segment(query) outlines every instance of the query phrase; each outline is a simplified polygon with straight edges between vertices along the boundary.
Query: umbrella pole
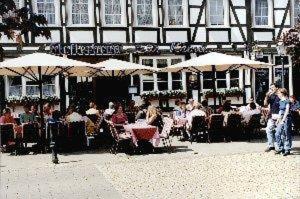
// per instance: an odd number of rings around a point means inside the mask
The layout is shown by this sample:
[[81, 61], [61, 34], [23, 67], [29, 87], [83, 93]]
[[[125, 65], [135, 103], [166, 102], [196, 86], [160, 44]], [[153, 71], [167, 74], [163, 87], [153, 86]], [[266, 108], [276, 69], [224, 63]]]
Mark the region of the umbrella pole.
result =
[[214, 65], [212, 65], [213, 79], [213, 93], [214, 107], [214, 111], [216, 114], [216, 99], [217, 95], [216, 90], [216, 66]]
[[41, 135], [43, 135], [44, 129], [44, 120], [43, 105], [43, 100], [42, 85], [42, 79], [41, 66], [38, 66], [38, 73], [39, 79], [38, 84], [40, 93], [39, 100], [40, 113], [41, 121], [40, 120], [41, 124]]

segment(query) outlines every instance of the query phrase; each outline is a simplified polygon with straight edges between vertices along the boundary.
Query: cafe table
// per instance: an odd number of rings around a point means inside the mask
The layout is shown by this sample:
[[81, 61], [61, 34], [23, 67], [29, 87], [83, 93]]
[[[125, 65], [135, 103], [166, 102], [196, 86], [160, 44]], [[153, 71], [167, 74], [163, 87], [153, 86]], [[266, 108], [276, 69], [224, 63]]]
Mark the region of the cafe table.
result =
[[160, 141], [160, 137], [159, 132], [157, 127], [143, 123], [138, 123], [138, 122], [136, 123], [125, 125], [124, 126], [125, 131], [130, 132], [133, 144], [137, 147], [138, 145], [138, 141], [143, 140], [150, 141], [153, 145], [154, 146], [158, 146]]

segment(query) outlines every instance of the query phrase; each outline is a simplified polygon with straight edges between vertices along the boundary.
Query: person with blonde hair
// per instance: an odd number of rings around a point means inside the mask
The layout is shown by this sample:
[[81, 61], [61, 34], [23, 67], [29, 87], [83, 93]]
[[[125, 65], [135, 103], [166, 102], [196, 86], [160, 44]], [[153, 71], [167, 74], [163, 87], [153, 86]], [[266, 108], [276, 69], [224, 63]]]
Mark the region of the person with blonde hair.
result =
[[163, 122], [162, 117], [156, 107], [151, 105], [150, 107], [149, 105], [146, 115], [146, 120], [147, 124], [158, 127], [160, 133], [163, 127]]

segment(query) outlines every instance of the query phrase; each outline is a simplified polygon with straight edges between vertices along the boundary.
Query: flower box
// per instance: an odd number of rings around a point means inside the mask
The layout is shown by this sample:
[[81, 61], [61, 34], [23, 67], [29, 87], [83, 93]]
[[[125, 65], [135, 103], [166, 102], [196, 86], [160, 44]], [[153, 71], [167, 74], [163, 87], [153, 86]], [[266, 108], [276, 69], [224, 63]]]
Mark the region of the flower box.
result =
[[160, 100], [177, 99], [181, 99], [186, 98], [187, 95], [186, 92], [182, 91], [176, 91], [170, 90], [172, 91], [153, 91], [143, 92], [140, 97], [146, 100]]

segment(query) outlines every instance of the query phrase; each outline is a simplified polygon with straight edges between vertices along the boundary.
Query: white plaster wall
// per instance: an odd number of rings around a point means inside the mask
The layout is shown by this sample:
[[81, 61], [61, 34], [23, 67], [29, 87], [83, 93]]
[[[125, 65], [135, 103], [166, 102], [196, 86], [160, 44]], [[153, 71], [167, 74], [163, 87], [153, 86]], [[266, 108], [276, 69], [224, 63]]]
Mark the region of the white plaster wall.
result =
[[91, 31], [70, 31], [70, 42], [73, 43], [92, 43], [94, 42], [93, 37], [93, 32]]
[[[276, 10], [274, 11], [275, 21], [275, 25], [281, 25], [281, 23], [284, 17], [285, 10]], [[291, 24], [290, 21], [291, 23], [290, 16], [290, 12], [288, 12], [285, 22], [284, 26], [285, 25], [289, 25]]]
[[7, 36], [3, 35], [2, 36], [0, 39], [0, 43], [15, 43], [17, 42], [13, 39], [8, 39]]
[[103, 40], [104, 44], [106, 42], [118, 42], [125, 43], [126, 41], [126, 32], [124, 31], [103, 31]]
[[[195, 38], [195, 42], [206, 42], [206, 28], [202, 27], [199, 27]], [[193, 27], [191, 34], [193, 34], [194, 29]]]
[[135, 31], [135, 41], [136, 43], [143, 42], [157, 43], [157, 32], [155, 31]]
[[288, 0], [274, 0], [274, 8], [285, 8], [287, 6]]
[[[238, 27], [235, 27], [231, 28], [231, 41], [234, 42], [243, 42], [243, 39], [240, 31]], [[247, 38], [247, 31], [245, 27], [242, 27], [242, 29], [244, 33], [246, 38]]]
[[272, 41], [272, 38], [273, 36], [272, 32], [254, 32], [254, 40], [261, 41]]
[[166, 31], [166, 41], [167, 43], [176, 42], [187, 42], [187, 31]]
[[245, 0], [232, 0], [233, 5], [236, 6], [245, 6]]
[[192, 5], [201, 5], [203, 1], [204, 0], [189, 0], [189, 4]]
[[199, 8], [191, 8], [190, 11], [190, 24], [196, 24], [197, 22], [198, 15], [200, 10]]
[[228, 42], [228, 32], [226, 31], [209, 31], [209, 42]]
[[[237, 15], [239, 20], [240, 24], [246, 24], [246, 10], [244, 9], [235, 9]], [[233, 14], [232, 10], [230, 10], [230, 15], [232, 24], [237, 24], [237, 23]]]
[[60, 31], [51, 31], [51, 38], [47, 40], [45, 37], [41, 37], [41, 36], [35, 38], [35, 42], [38, 43], [53, 43], [60, 42]]

